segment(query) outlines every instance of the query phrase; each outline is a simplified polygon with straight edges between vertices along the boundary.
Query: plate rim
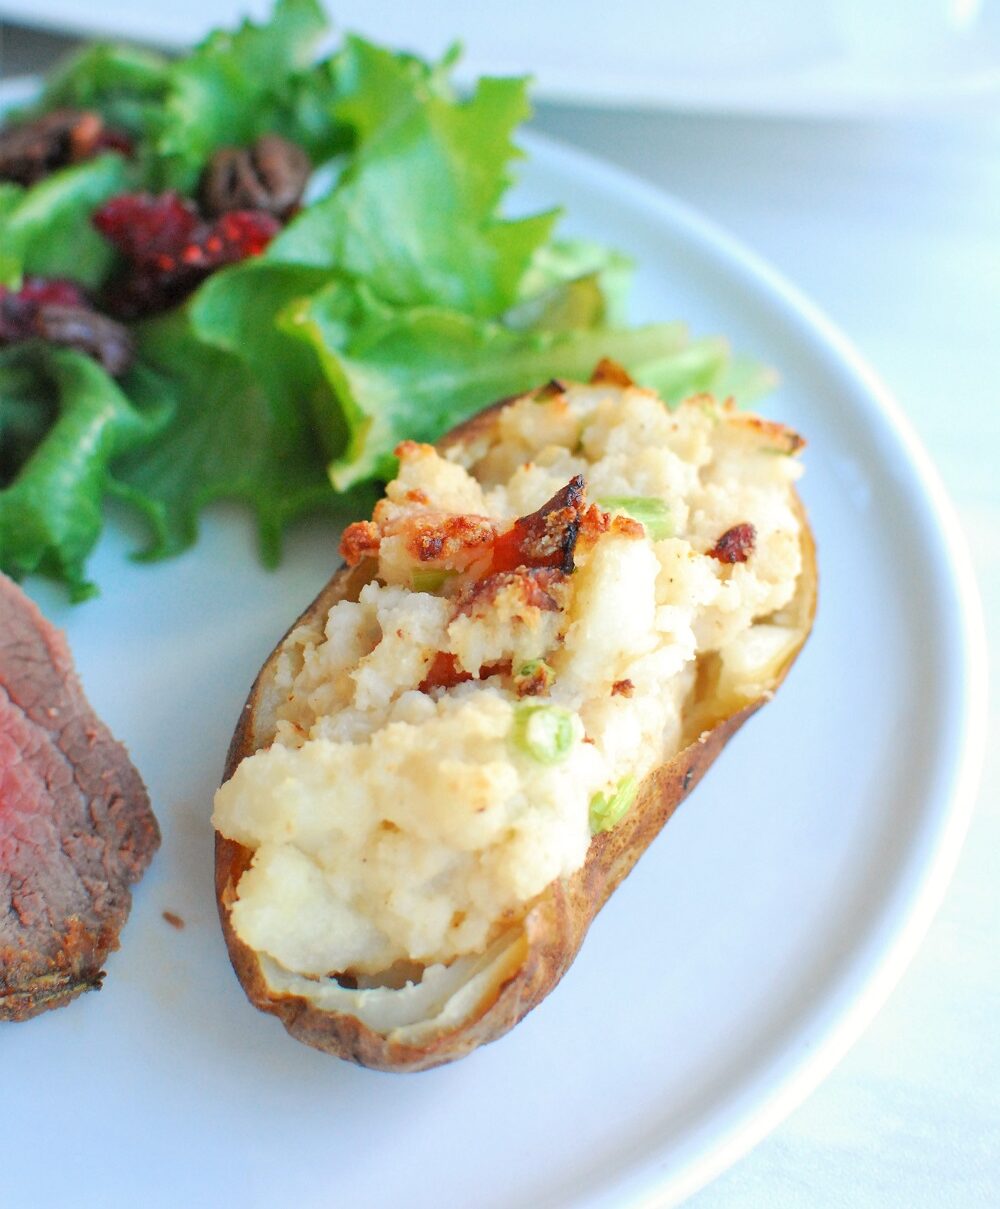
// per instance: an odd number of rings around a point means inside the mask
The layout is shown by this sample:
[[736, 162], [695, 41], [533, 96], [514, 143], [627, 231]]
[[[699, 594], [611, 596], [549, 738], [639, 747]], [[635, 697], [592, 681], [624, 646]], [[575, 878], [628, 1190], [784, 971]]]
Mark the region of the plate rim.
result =
[[[581, 1198], [574, 1192], [572, 1203], [580, 1209], [602, 1206], [665, 1207], [677, 1205], [717, 1178], [785, 1120], [819, 1086], [868, 1027], [910, 964], [942, 901], [953, 874], [973, 814], [986, 753], [988, 652], [984, 614], [968, 541], [936, 467], [900, 404], [844, 332], [812, 301], [758, 253], [700, 211], [627, 169], [530, 128], [519, 130], [516, 141], [530, 156], [518, 175], [523, 180], [537, 163], [544, 171], [583, 182], [591, 196], [610, 193], [670, 229], [674, 235], [740, 277], [741, 282], [779, 306], [784, 322], [793, 314], [814, 345], [830, 352], [866, 398], [865, 415], [872, 409], [888, 426], [937, 522], [959, 610], [954, 619], [954, 634], [963, 657], [960, 695], [966, 724], [956, 749], [949, 753], [947, 784], [934, 815], [933, 845], [907, 893], [886, 916], [898, 916], [888, 937], [863, 961], [860, 978], [852, 965], [834, 981], [799, 1030], [787, 1034], [783, 1044], [740, 1087], [743, 1104], [730, 1121], [691, 1147], [692, 1153], [665, 1173], [662, 1149], [647, 1149], [640, 1159], [610, 1173]], [[0, 108], [26, 100], [38, 85], [38, 77], [22, 76], [0, 82]], [[816, 1029], [814, 1018], [823, 1016], [842, 984], [855, 982], [846, 1002]], [[801, 1057], [788, 1057], [800, 1033], [813, 1026]]]
[[[897, 885], [889, 908], [872, 919], [896, 917], [893, 929], [855, 971], [856, 959], [832, 983], [799, 1030], [788, 1035], [782, 1048], [742, 1085], [749, 1103], [709, 1142], [693, 1146], [693, 1155], [666, 1174], [652, 1149], [628, 1168], [623, 1180], [610, 1178], [574, 1204], [579, 1209], [629, 1205], [633, 1209], [670, 1209], [701, 1190], [748, 1153], [811, 1095], [867, 1029], [910, 965], [946, 894], [974, 813], [985, 760], [988, 729], [988, 647], [984, 612], [968, 540], [939, 472], [900, 403], [844, 331], [800, 289], [747, 244], [694, 207], [629, 170], [553, 137], [528, 129], [517, 136], [531, 163], [542, 162], [545, 168], [586, 182], [587, 192], [624, 195], [629, 206], [663, 223], [687, 244], [739, 276], [742, 283], [779, 306], [785, 323], [794, 315], [812, 344], [832, 354], [866, 399], [865, 411], [882, 419], [906, 456], [907, 466], [937, 521], [941, 545], [948, 555], [948, 578], [960, 607], [952, 630], [963, 661], [953, 674], [965, 722], [954, 749], [936, 760], [934, 769], [947, 768], [927, 857], [906, 893]], [[856, 983], [846, 1004], [812, 1035], [808, 1025], [850, 983]], [[774, 1066], [787, 1067], [765, 1095], [750, 1093]], [[787, 1055], [799, 1033], [807, 1033], [809, 1044], [798, 1059]]]

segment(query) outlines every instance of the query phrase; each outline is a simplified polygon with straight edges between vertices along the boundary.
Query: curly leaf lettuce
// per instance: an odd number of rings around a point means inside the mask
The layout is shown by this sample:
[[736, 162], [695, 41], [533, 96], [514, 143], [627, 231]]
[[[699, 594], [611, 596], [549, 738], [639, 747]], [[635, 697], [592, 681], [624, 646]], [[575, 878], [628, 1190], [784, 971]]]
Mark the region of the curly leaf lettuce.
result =
[[204, 165], [219, 146], [248, 144], [265, 131], [283, 134], [300, 142], [318, 163], [343, 146], [343, 132], [330, 113], [336, 89], [331, 63], [313, 63], [316, 44], [328, 26], [319, 0], [278, 0], [269, 23], [258, 25], [246, 20], [236, 31], [216, 31], [190, 53], [175, 63], [170, 72], [155, 149], [157, 185], [192, 192]]
[[522, 329], [539, 328], [558, 330], [604, 327], [621, 327], [627, 325], [627, 299], [633, 271], [632, 261], [621, 254], [588, 241], [555, 239], [537, 249], [521, 281], [518, 301], [502, 316], [508, 326]]
[[187, 309], [192, 334], [208, 345], [224, 350], [241, 361], [278, 410], [304, 408], [315, 426], [317, 458], [321, 462], [338, 454], [346, 441], [346, 426], [342, 410], [312, 350], [277, 324], [274, 319], [290, 305], [330, 283], [331, 273], [308, 266], [271, 264], [259, 259], [242, 263], [208, 280], [192, 299]]
[[26, 346], [0, 350], [0, 568], [16, 579], [33, 572], [64, 580], [73, 599], [82, 600], [96, 591], [85, 575], [85, 564], [102, 528], [102, 502], [110, 483], [109, 465], [115, 456], [151, 438], [168, 418], [161, 401], [147, 408], [136, 404], [92, 359], [69, 349]]
[[69, 58], [48, 80], [39, 99], [26, 113], [40, 113], [64, 106], [96, 110], [111, 127], [124, 130], [136, 140], [138, 154], [132, 173], [135, 181], [154, 191], [169, 188], [192, 193], [207, 159], [222, 145], [246, 145], [265, 132], [283, 133], [301, 144], [318, 165], [346, 145], [347, 133], [334, 118], [332, 108], [337, 92], [333, 61], [314, 62], [314, 49], [328, 25], [318, 0], [279, 0], [268, 23], [244, 22], [237, 30], [213, 32], [187, 55], [175, 60], [145, 49], [106, 43], [92, 44]]
[[640, 382], [658, 388], [667, 385], [669, 394], [690, 393], [711, 382], [728, 360], [723, 341], [689, 342], [682, 324], [664, 324], [625, 330], [515, 331], [501, 324], [440, 307], [390, 309], [367, 290], [337, 282], [287, 310], [278, 322], [311, 346], [342, 407], [349, 431], [347, 446], [329, 467], [331, 482], [340, 491], [368, 479], [389, 477], [394, 471], [393, 447], [402, 439], [434, 440], [446, 429], [495, 400], [527, 389], [552, 376], [586, 379], [600, 358], [609, 356], [626, 366]]
[[64, 107], [96, 110], [109, 126], [124, 130], [138, 139], [156, 132], [161, 122], [162, 105], [168, 91], [172, 62], [164, 55], [146, 49], [114, 44], [98, 43], [86, 47], [72, 56], [50, 76], [37, 103], [31, 107], [31, 112], [43, 112]]
[[196, 540], [199, 514], [208, 503], [222, 498], [246, 503], [257, 517], [262, 559], [273, 566], [280, 557], [282, 531], [295, 517], [320, 508], [344, 507], [331, 490], [324, 457], [309, 410], [290, 393], [268, 390], [244, 361], [221, 348], [202, 342], [192, 330], [187, 312], [183, 309], [141, 326], [138, 333], [144, 375], [127, 383], [130, 394], [147, 407], [169, 399], [171, 418], [154, 445], [115, 460], [113, 490], [143, 511], [153, 530], [153, 539], [139, 557], [152, 560], [178, 553]]
[[90, 219], [94, 209], [109, 197], [126, 187], [127, 167], [121, 156], [110, 154], [57, 172], [29, 188], [8, 184], [0, 188], [0, 285], [17, 286], [23, 273], [72, 278], [86, 285], [95, 285], [102, 280], [114, 258], [110, 248], [92, 227]]
[[455, 100], [445, 80], [450, 59], [436, 68], [378, 48], [358, 38], [349, 38], [337, 60], [342, 94], [334, 109], [338, 118], [355, 132], [353, 153], [332, 193], [309, 207], [275, 239], [265, 254], [266, 260], [323, 267], [362, 279], [376, 295], [397, 306], [439, 304], [480, 316], [496, 315], [518, 300], [522, 277], [539, 248], [549, 239], [557, 214], [553, 212], [516, 219], [501, 218], [497, 207], [510, 181], [510, 162], [521, 154], [512, 141], [513, 131], [529, 112], [524, 79], [483, 79], [467, 100]]

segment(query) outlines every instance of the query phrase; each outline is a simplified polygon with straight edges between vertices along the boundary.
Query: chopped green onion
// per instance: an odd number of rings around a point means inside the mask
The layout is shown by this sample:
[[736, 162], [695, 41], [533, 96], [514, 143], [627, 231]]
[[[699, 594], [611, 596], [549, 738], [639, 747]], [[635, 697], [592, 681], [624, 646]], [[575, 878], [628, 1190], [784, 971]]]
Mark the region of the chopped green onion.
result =
[[541, 679], [540, 689], [549, 689], [555, 678], [555, 673], [551, 666], [542, 659], [535, 659], [527, 662], [520, 667], [514, 677], [515, 681], [533, 681], [537, 677]]
[[592, 799], [590, 805], [590, 828], [593, 835], [613, 828], [625, 815], [632, 806], [637, 790], [636, 777], [629, 775], [621, 780], [610, 796], [598, 792]]
[[649, 537], [655, 542], [673, 535], [673, 525], [669, 507], [664, 500], [654, 497], [632, 497], [617, 496], [601, 498], [597, 501], [598, 505], [607, 512], [623, 512], [643, 524]]
[[441, 569], [423, 569], [412, 572], [412, 589], [417, 592], [435, 593], [450, 579], [455, 575], [456, 571]]
[[552, 765], [563, 762], [568, 756], [576, 738], [573, 712], [558, 706], [548, 705], [518, 705], [515, 710], [513, 737], [515, 744], [539, 763]]

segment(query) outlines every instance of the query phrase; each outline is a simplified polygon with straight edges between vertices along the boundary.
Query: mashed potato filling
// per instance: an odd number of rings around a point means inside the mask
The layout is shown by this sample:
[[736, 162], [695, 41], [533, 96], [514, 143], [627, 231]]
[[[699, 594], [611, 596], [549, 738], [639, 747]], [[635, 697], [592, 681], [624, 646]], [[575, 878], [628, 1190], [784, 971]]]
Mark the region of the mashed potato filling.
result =
[[670, 411], [650, 391], [598, 381], [588, 385], [551, 384], [504, 408], [492, 433], [444, 453], [408, 441], [399, 448], [400, 469], [371, 520], [349, 528], [342, 547], [350, 563], [369, 559], [375, 574], [356, 600], [338, 602], [320, 626], [302, 625], [286, 640], [271, 691], [278, 704], [273, 741], [243, 761], [216, 796], [214, 826], [255, 854], [237, 889], [230, 919], [240, 938], [290, 978], [329, 979], [331, 990], [418, 984], [421, 971], [476, 959], [496, 948], [544, 887], [582, 866], [594, 833], [629, 807], [626, 790], [688, 740], [695, 682], [710, 667], [716, 694], [749, 701], [797, 640], [782, 616], [801, 570], [800, 525], [792, 493], [801, 441], [789, 430], [701, 397]]

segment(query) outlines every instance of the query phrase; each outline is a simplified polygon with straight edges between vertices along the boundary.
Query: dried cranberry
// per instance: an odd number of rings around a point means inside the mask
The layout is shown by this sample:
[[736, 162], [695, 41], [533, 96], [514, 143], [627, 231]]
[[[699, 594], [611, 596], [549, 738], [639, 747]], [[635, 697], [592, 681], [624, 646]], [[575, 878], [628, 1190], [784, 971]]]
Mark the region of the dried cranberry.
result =
[[119, 250], [128, 264], [105, 289], [108, 307], [119, 317], [136, 318], [176, 304], [215, 269], [260, 254], [282, 226], [274, 216], [262, 211], [232, 211], [207, 224], [192, 203], [171, 192], [160, 195], [128, 194], [113, 198], [94, 215], [94, 224]]
[[[261, 254], [281, 228], [280, 222], [272, 215], [263, 211], [239, 210], [223, 214], [213, 223], [204, 242], [214, 264], [231, 263]], [[221, 246], [216, 251], [215, 240], [221, 240]]]
[[0, 287], [0, 344], [15, 343], [32, 338], [35, 334], [35, 323], [40, 307], [51, 305], [76, 306], [87, 305], [79, 285], [64, 279], [47, 279], [36, 277], [27, 277], [18, 291], [13, 291], [5, 287]]
[[180, 250], [194, 238], [202, 222], [195, 206], [175, 192], [169, 191], [156, 196], [144, 193], [118, 195], [105, 203], [93, 214], [92, 223], [131, 263], [156, 268], [167, 273], [175, 267]]
[[37, 311], [37, 305], [22, 298], [19, 293], [3, 290], [0, 294], [0, 345], [18, 342], [30, 338], [31, 326]]
[[168, 274], [145, 268], [127, 268], [114, 275], [104, 288], [102, 295], [102, 302], [106, 310], [119, 319], [132, 320], [151, 315], [180, 303], [205, 276], [203, 272], [177, 270]]
[[29, 276], [24, 278], [19, 294], [23, 299], [30, 300], [40, 305], [53, 304], [67, 306], [86, 306], [86, 299], [83, 291], [79, 284], [68, 279], [52, 278], [43, 278], [35, 276]]

